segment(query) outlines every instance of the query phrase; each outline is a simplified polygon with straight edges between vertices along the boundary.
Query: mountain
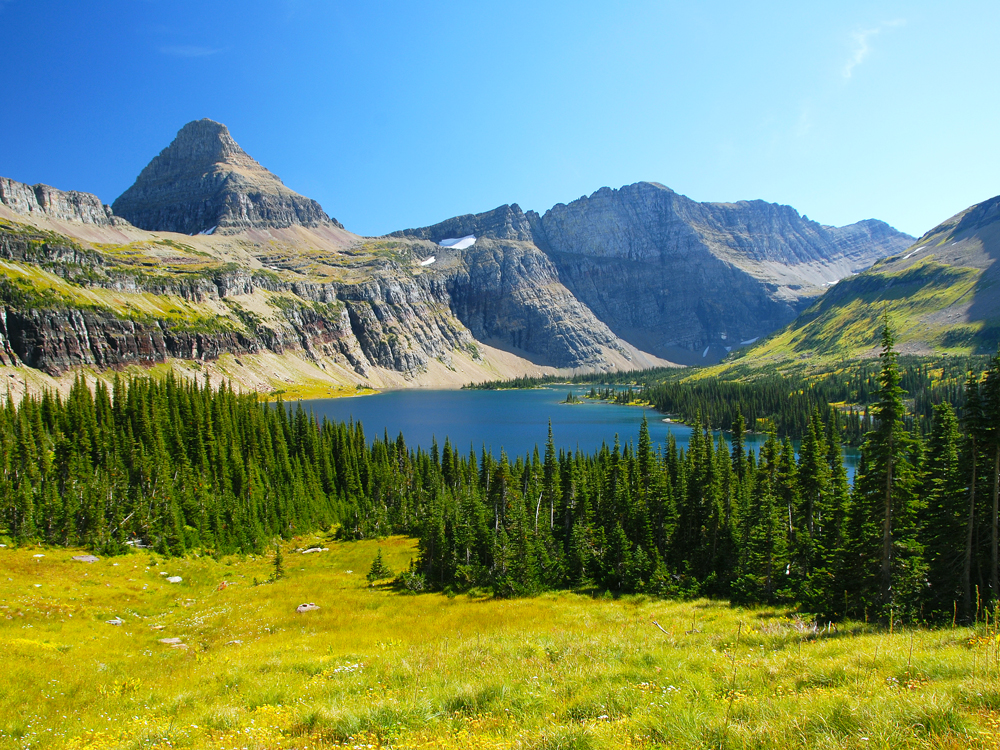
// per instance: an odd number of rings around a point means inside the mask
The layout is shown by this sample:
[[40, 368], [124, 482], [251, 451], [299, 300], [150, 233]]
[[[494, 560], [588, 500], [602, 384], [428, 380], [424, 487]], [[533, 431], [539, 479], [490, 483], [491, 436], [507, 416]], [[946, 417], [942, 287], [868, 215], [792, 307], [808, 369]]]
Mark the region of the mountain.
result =
[[728, 204], [697, 203], [653, 182], [608, 189], [540, 214], [512, 205], [378, 238], [359, 237], [328, 217], [317, 203], [292, 191], [238, 146], [225, 126], [207, 119], [187, 124], [110, 208], [93, 196], [0, 179], [0, 362], [14, 388], [63, 386], [80, 367], [93, 374], [138, 366], [231, 379], [244, 387], [319, 395], [340, 388], [457, 384], [512, 376], [627, 369], [716, 360], [733, 347], [779, 328], [831, 283], [912, 240], [874, 219], [842, 228], [820, 226], [790, 208], [757, 201]]
[[249, 156], [232, 138], [226, 126], [208, 119], [203, 119], [186, 124], [170, 144], [143, 169], [133, 185], [112, 204], [113, 211], [139, 228], [155, 231], [170, 231], [185, 234], [210, 233], [214, 231], [233, 232], [253, 228], [282, 228], [295, 225], [313, 227], [328, 223], [343, 227], [326, 214], [318, 203], [287, 188], [280, 179]]
[[1000, 340], [1000, 246], [1000, 195], [975, 205], [939, 224], [902, 252], [880, 260], [867, 271], [839, 282], [788, 326], [748, 352], [739, 361], [754, 363], [838, 359], [874, 355], [878, 348], [881, 320], [887, 313], [902, 352], [921, 355], [940, 354], [966, 355], [994, 353]]
[[[558, 282], [619, 338], [641, 350], [672, 361], [693, 364], [715, 362], [733, 348], [766, 335], [790, 321], [833, 282], [870, 266], [874, 261], [908, 246], [914, 239], [880, 221], [869, 220], [839, 228], [824, 226], [799, 215], [793, 208], [759, 201], [733, 203], [699, 203], [656, 183], [641, 182], [615, 190], [604, 188], [569, 204], [559, 204], [541, 215], [523, 211], [515, 204], [482, 214], [457, 217], [429, 227], [399, 231], [390, 236], [434, 241], [466, 235], [524, 243], [544, 254], [555, 270]], [[475, 251], [466, 251], [473, 265]]]

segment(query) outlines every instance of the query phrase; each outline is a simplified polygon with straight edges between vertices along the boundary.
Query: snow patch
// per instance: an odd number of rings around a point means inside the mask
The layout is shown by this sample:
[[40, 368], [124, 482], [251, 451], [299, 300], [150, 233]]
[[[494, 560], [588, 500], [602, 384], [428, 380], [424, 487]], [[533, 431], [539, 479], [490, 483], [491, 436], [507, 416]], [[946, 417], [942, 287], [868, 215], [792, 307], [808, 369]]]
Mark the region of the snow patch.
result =
[[730, 346], [725, 347], [725, 349], [727, 352], [727, 353], [732, 351], [732, 347]]
[[420, 262], [419, 266], [428, 266], [436, 261], [436, 256], [430, 256], [430, 257]]
[[916, 248], [908, 254], [900, 260], [905, 260], [911, 257], [920, 251], [926, 248], [928, 246], [921, 246]]
[[439, 246], [459, 250], [463, 250], [473, 245], [477, 239], [475, 235], [470, 235], [459, 238], [449, 238], [441, 240], [438, 244]]
[[707, 357], [708, 351], [709, 353], [710, 346], [707, 346], [704, 351], [702, 357], [703, 355], [703, 358]]
[[212, 235], [215, 231], [217, 229], [217, 225], [205, 230], [201, 231], [191, 236], [206, 235]]
[[740, 346], [745, 346], [750, 345], [754, 343], [758, 340], [759, 337], [756, 337], [740, 342]]

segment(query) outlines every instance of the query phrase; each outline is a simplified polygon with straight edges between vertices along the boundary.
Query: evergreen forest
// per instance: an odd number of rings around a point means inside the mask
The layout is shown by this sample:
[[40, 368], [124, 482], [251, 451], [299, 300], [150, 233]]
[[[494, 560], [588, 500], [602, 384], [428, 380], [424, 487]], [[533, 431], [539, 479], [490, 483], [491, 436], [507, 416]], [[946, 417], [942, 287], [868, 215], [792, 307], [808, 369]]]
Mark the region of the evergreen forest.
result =
[[[80, 545], [109, 555], [148, 545], [165, 554], [263, 552], [279, 537], [330, 527], [346, 540], [406, 534], [419, 538], [419, 555], [398, 582], [411, 590], [483, 590], [506, 598], [562, 588], [668, 597], [712, 596], [747, 603], [789, 606], [826, 618], [969, 622], [996, 605], [998, 597], [998, 498], [1000, 494], [1000, 354], [983, 375], [971, 373], [959, 388], [937, 390], [938, 402], [913, 400], [907, 388], [922, 387], [920, 370], [901, 371], [889, 325], [885, 325], [877, 372], [853, 382], [870, 390], [872, 405], [859, 421], [862, 457], [852, 488], [841, 459], [845, 414], [835, 407], [815, 405], [798, 429], [803, 438], [798, 452], [774, 428], [757, 455], [743, 444], [757, 407], [738, 388], [717, 387], [713, 397], [731, 413], [732, 444], [711, 435], [708, 421], [695, 409], [689, 449], [652, 445], [644, 422], [635, 442], [616, 440], [593, 454], [555, 450], [551, 428], [544, 448], [524, 457], [460, 451], [448, 441], [427, 451], [408, 447], [403, 436], [369, 438], [360, 423], [321, 422], [303, 409], [197, 383], [137, 378], [91, 389], [79, 378], [65, 400], [50, 392], [0, 406], [0, 509], [7, 536], [19, 543]], [[667, 390], [658, 396], [675, 402], [683, 396]]]

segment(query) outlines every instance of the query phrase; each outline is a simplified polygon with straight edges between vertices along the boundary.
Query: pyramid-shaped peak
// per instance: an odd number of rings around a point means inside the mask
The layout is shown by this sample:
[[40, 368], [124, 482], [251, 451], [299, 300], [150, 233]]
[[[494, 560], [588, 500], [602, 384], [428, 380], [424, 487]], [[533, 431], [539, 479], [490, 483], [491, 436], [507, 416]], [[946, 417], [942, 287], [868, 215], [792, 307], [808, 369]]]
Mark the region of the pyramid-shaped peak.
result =
[[234, 232], [252, 228], [284, 228], [292, 225], [313, 226], [329, 222], [339, 224], [328, 217], [318, 203], [287, 188], [280, 179], [249, 156], [236, 142], [225, 125], [206, 118], [190, 122], [180, 129], [173, 141], [143, 169], [135, 183], [113, 203], [113, 210], [137, 226], [152, 231], [171, 231], [190, 234], [218, 229], [224, 232]]
[[223, 161], [234, 156], [248, 156], [232, 137], [226, 125], [205, 118], [190, 122], [181, 128], [174, 140], [160, 156], [167, 154], [192, 159], [200, 159], [216, 161]]

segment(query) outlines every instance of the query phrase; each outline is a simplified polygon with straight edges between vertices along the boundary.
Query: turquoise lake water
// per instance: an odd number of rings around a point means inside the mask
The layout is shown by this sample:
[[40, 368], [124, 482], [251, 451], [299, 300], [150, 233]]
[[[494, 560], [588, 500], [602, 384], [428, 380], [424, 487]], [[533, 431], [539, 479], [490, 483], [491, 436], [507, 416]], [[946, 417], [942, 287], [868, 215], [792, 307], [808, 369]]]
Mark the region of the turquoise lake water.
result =
[[[578, 397], [589, 390], [563, 386], [521, 390], [494, 391], [462, 390], [416, 390], [392, 391], [371, 396], [307, 401], [303, 405], [318, 416], [337, 421], [361, 420], [368, 438], [381, 437], [386, 430], [391, 440], [401, 432], [409, 446], [429, 449], [434, 438], [442, 446], [446, 437], [464, 454], [473, 446], [478, 454], [483, 446], [498, 456], [502, 448], [512, 458], [529, 454], [537, 447], [543, 454], [550, 419], [556, 447], [593, 453], [604, 443], [612, 446], [617, 433], [622, 443], [637, 443], [640, 424], [645, 413], [654, 446], [666, 444], [669, 434], [673, 434], [678, 446], [686, 449], [692, 429], [684, 424], [664, 422], [664, 416], [654, 410], [587, 400], [573, 405], [562, 403], [571, 389]], [[858, 457], [857, 450], [844, 449], [845, 463], [852, 480]], [[747, 435], [746, 445], [757, 453], [764, 440], [763, 435]]]

